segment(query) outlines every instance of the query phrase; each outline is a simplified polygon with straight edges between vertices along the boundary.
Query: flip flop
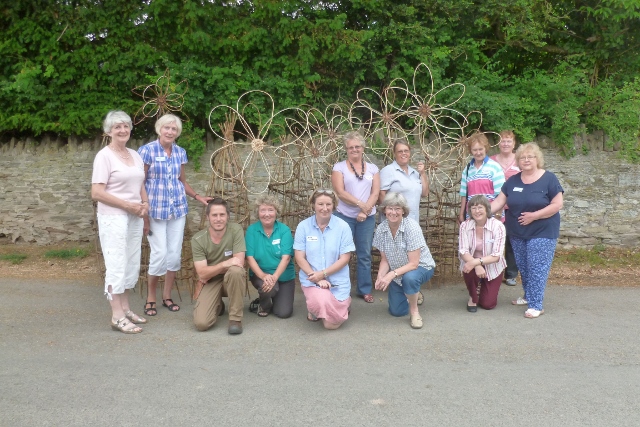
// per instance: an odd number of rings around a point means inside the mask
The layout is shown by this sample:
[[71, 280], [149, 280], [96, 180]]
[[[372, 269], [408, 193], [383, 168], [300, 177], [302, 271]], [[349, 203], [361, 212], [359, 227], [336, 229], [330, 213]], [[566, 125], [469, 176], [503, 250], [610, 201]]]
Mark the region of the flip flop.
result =
[[316, 316], [309, 312], [308, 311], [307, 320], [313, 322], [317, 322], [319, 320]]

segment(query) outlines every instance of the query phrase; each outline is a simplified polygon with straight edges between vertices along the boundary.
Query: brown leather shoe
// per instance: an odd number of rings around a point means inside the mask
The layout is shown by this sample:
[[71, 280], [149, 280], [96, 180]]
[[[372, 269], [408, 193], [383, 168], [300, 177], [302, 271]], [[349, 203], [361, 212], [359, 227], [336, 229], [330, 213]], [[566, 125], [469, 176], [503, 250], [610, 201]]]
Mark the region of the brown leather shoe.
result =
[[236, 321], [230, 320], [229, 323], [228, 329], [228, 333], [234, 335], [241, 334], [243, 330], [241, 321]]

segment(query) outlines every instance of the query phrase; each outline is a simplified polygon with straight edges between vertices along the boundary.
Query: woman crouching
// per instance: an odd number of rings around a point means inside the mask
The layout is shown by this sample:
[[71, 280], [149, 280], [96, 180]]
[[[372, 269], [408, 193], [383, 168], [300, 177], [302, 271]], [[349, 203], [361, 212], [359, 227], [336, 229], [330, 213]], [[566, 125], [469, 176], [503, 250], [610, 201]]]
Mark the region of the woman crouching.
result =
[[413, 329], [420, 329], [424, 325], [419, 312], [418, 301], [422, 284], [426, 283], [434, 274], [435, 264], [418, 223], [414, 220], [408, 217], [409, 211], [408, 203], [404, 196], [398, 193], [388, 192], [379, 208], [386, 218], [377, 228], [374, 235], [373, 244], [381, 253], [381, 259], [375, 284], [375, 289], [384, 291], [388, 288], [388, 301], [390, 314], [394, 316], [404, 316], [410, 313], [410, 324]]
[[299, 223], [296, 230], [294, 241], [295, 260], [300, 268], [299, 277], [306, 300], [309, 321], [323, 320], [323, 324], [326, 329], [337, 329], [348, 317], [351, 300], [350, 294], [351, 286], [348, 263], [355, 248], [350, 227], [345, 221], [333, 215], [338, 199], [332, 190], [316, 190], [310, 198], [310, 202], [315, 214]]
[[495, 308], [506, 262], [504, 258], [505, 238], [505, 229], [501, 221], [489, 216], [491, 211], [490, 201], [483, 195], [475, 195], [468, 201], [467, 208], [469, 219], [461, 223], [459, 231], [459, 257], [461, 261], [460, 267], [470, 296], [467, 305], [467, 311], [476, 313], [478, 306], [488, 310]]

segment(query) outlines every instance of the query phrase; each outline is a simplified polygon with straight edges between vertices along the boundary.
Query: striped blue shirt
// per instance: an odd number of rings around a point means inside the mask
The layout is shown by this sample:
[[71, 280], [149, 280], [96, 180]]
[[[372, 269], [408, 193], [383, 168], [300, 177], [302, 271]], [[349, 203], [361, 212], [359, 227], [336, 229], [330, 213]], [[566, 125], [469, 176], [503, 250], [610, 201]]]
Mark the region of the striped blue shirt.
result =
[[188, 214], [188, 206], [185, 189], [180, 179], [182, 165], [187, 163], [186, 151], [173, 142], [171, 157], [167, 155], [158, 140], [141, 146], [138, 151], [145, 165], [149, 166], [145, 186], [149, 201], [149, 216], [155, 219], [164, 220], [180, 218]]

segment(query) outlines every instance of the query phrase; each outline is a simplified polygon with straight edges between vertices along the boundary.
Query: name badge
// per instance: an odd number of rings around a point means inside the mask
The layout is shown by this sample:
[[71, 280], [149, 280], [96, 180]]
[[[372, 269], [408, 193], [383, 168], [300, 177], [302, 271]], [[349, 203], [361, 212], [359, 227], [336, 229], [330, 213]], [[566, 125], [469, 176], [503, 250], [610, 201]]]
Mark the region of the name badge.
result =
[[366, 175], [365, 178], [370, 181], [374, 180], [373, 179], [373, 175]]
[[167, 158], [163, 156], [159, 156], [154, 159], [157, 161], [158, 161], [162, 162], [167, 160]]
[[307, 236], [307, 241], [318, 241], [318, 237], [316, 236]]
[[495, 240], [493, 239], [487, 239], [486, 242], [489, 243], [494, 243]]
[[232, 256], [233, 254], [234, 253], [230, 250], [224, 252], [224, 256]]
[[513, 190], [515, 192], [522, 192], [523, 190], [523, 188], [519, 187], [514, 187]]
[[273, 245], [280, 244], [280, 241], [282, 240], [278, 239], [274, 239], [272, 242]]

